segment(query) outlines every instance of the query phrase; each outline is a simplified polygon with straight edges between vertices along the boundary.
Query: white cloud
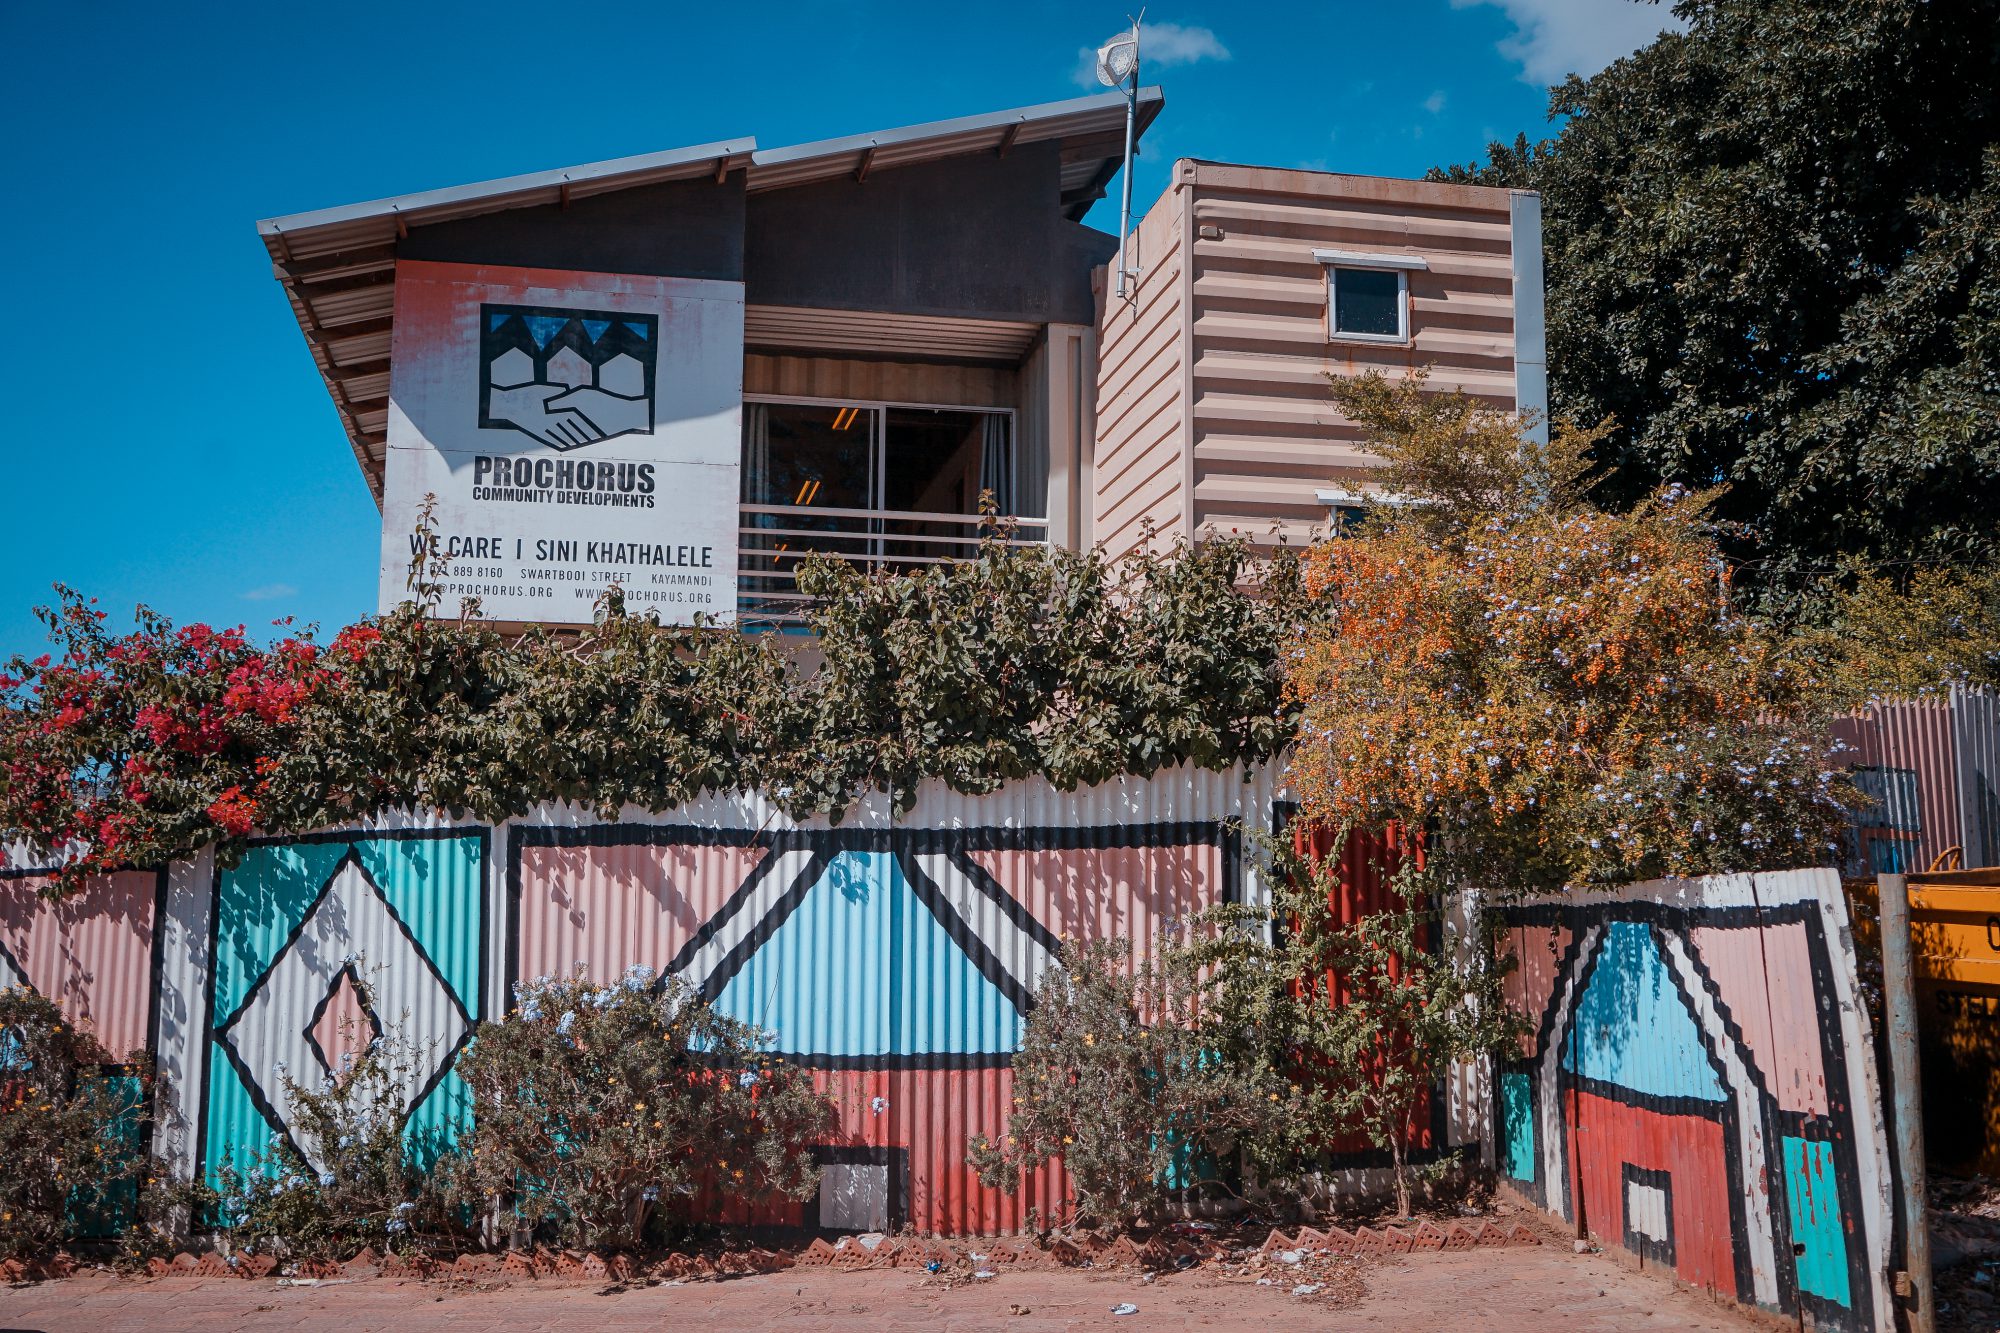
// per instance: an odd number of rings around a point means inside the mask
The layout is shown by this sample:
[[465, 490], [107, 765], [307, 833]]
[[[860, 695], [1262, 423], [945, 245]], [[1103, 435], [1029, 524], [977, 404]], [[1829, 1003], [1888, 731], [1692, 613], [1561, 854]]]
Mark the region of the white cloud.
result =
[[1649, 42], [1663, 30], [1684, 30], [1685, 26], [1666, 4], [1641, 3], [1637, 0], [1450, 0], [1454, 9], [1491, 5], [1505, 11], [1516, 31], [1496, 45], [1501, 56], [1520, 65], [1523, 81], [1544, 86], [1559, 82], [1571, 72], [1588, 77]]
[[1422, 104], [1425, 110], [1434, 116], [1442, 113], [1447, 101], [1447, 96], [1444, 90], [1437, 90], [1427, 97]]
[[275, 600], [295, 596], [298, 590], [291, 585], [283, 583], [274, 583], [249, 589], [239, 595], [245, 600], [256, 601]]
[[[1209, 28], [1171, 23], [1141, 23], [1140, 35], [1141, 79], [1145, 79], [1149, 72], [1208, 61], [1229, 61], [1232, 57], [1231, 53]], [[1074, 74], [1075, 81], [1081, 86], [1099, 86], [1095, 71], [1096, 47], [1081, 47], [1078, 52], [1078, 66]]]

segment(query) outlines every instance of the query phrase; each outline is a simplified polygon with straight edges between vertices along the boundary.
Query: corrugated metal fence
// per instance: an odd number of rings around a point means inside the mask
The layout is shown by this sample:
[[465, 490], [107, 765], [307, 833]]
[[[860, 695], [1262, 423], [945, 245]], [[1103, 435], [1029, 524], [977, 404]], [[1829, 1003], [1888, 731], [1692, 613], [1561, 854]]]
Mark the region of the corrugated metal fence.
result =
[[373, 1031], [412, 1037], [419, 1057], [403, 1091], [420, 1127], [446, 1128], [466, 1114], [466, 1093], [451, 1066], [477, 1024], [505, 1012], [515, 980], [580, 968], [608, 981], [634, 962], [682, 975], [722, 1011], [777, 1032], [776, 1050], [806, 1068], [839, 1102], [839, 1133], [816, 1150], [828, 1168], [821, 1196], [804, 1210], [739, 1218], [973, 1234], [1020, 1229], [1029, 1208], [1059, 1216], [1067, 1184], [1059, 1167], [1042, 1172], [1013, 1197], [981, 1186], [964, 1160], [972, 1136], [1004, 1137], [1011, 1100], [1011, 1062], [1037, 981], [1065, 938], [1126, 940], [1142, 956], [1193, 912], [1262, 895], [1250, 842], [1280, 807], [1273, 770], [1214, 772], [1185, 768], [1071, 793], [1028, 781], [980, 798], [928, 786], [904, 817], [871, 798], [839, 824], [790, 821], [756, 793], [711, 797], [660, 815], [633, 811], [611, 822], [562, 806], [494, 826], [391, 812], [353, 827], [259, 837], [238, 866], [218, 871], [208, 856], [155, 874], [117, 876], [56, 907], [39, 899], [36, 867], [16, 865], [0, 885], [0, 979], [47, 992], [110, 1045], [146, 1047], [161, 1071], [154, 1106], [156, 1145], [185, 1172], [213, 1169], [291, 1135], [285, 1075], [313, 1077]]
[[2000, 863], [2000, 700], [1991, 691], [1956, 688], [1937, 699], [1884, 702], [1836, 724], [1833, 735], [1850, 749], [1846, 757], [1866, 805], [1856, 811], [1847, 869], [1854, 876], [1923, 871], [1950, 848], [1960, 848], [1966, 867]]
[[1545, 899], [1501, 909], [1519, 967], [1510, 979], [1514, 1001], [1533, 1024], [1532, 1035], [1497, 1070], [1496, 1166], [1535, 1201], [1587, 1234], [1736, 1300], [1840, 1329], [1894, 1328], [1886, 1277], [1891, 1265], [1890, 1179], [1869, 1021], [1860, 1000], [1845, 897], [1838, 873], [1830, 869], [1644, 883], [1616, 892]]

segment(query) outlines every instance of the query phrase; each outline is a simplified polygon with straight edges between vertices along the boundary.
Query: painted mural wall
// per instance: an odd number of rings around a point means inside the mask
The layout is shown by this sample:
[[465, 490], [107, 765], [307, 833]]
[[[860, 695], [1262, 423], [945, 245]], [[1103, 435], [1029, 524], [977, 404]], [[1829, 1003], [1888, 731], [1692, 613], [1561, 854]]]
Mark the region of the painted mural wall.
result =
[[[972, 1136], [1005, 1133], [1012, 1062], [1038, 982], [1063, 937], [1124, 939], [1140, 955], [1188, 915], [1226, 901], [1263, 902], [1253, 843], [1293, 811], [1271, 772], [1178, 770], [1068, 794], [1027, 782], [978, 798], [929, 787], [903, 818], [870, 800], [840, 825], [791, 822], [753, 792], [607, 821], [565, 806], [493, 826], [392, 812], [358, 827], [261, 838], [234, 868], [204, 856], [159, 872], [116, 876], [57, 906], [36, 895], [42, 877], [15, 854], [0, 883], [0, 979], [46, 992], [110, 1045], [146, 1046], [156, 1061], [154, 1143], [189, 1175], [291, 1135], [284, 1074], [314, 1078], [376, 1032], [410, 1038], [422, 1053], [401, 1091], [418, 1127], [450, 1132], [468, 1113], [453, 1063], [478, 1024], [505, 1013], [515, 981], [582, 968], [606, 978], [637, 962], [686, 977], [721, 1010], [774, 1032], [775, 1050], [807, 1068], [839, 1104], [838, 1130], [814, 1150], [826, 1168], [820, 1195], [802, 1206], [724, 1220], [971, 1234], [1013, 1230], [1060, 1211], [1068, 1183], [1055, 1165], [1011, 1197], [983, 1187], [963, 1161]], [[1510, 983], [1534, 1030], [1511, 1059], [1449, 1081], [1414, 1146], [1425, 1159], [1484, 1146], [1495, 1168], [1550, 1212], [1729, 1297], [1838, 1328], [1888, 1327], [1889, 1178], [1871, 1038], [1859, 1003], [1846, 903], [1834, 870], [1643, 884], [1617, 893], [1526, 902], [1500, 909], [1520, 965]], [[1354, 878], [1355, 912], [1378, 906], [1364, 877]], [[1358, 1187], [1371, 1163], [1356, 1155], [1342, 1184]]]
[[963, 1160], [973, 1135], [1003, 1136], [1011, 1102], [1011, 1064], [1038, 981], [1064, 938], [1126, 940], [1138, 956], [1193, 912], [1262, 895], [1246, 844], [1283, 809], [1272, 772], [1180, 770], [1066, 794], [1036, 781], [977, 798], [928, 787], [905, 817], [872, 798], [837, 825], [791, 822], [756, 793], [709, 798], [662, 815], [633, 811], [613, 822], [554, 805], [497, 826], [391, 812], [358, 827], [259, 838], [238, 866], [219, 869], [207, 855], [161, 872], [117, 877], [57, 906], [36, 896], [43, 878], [15, 855], [0, 888], [0, 975], [48, 993], [107, 1042], [147, 1048], [157, 1063], [153, 1136], [160, 1152], [190, 1174], [292, 1139], [286, 1079], [315, 1080], [376, 1033], [404, 1037], [418, 1056], [402, 1090], [416, 1129], [450, 1132], [469, 1110], [453, 1063], [478, 1024], [506, 1012], [515, 981], [579, 969], [609, 979], [637, 961], [687, 978], [720, 1010], [774, 1032], [775, 1050], [808, 1069], [839, 1103], [839, 1132], [815, 1150], [827, 1168], [820, 1197], [799, 1208], [730, 1220], [973, 1233], [1019, 1229], [1031, 1207], [1052, 1215], [1068, 1191], [1060, 1168], [1047, 1169], [1011, 1198], [981, 1186]]
[[1836, 1328], [1893, 1328], [1885, 1276], [1891, 1267], [1890, 1179], [1869, 1021], [1860, 1000], [1845, 898], [1837, 872], [1830, 869], [1643, 883], [1615, 893], [1530, 902], [1502, 910], [1518, 965], [1509, 982], [1534, 1031], [1497, 1070], [1496, 1166], [1541, 1206], [1598, 1238], [1736, 1300]]

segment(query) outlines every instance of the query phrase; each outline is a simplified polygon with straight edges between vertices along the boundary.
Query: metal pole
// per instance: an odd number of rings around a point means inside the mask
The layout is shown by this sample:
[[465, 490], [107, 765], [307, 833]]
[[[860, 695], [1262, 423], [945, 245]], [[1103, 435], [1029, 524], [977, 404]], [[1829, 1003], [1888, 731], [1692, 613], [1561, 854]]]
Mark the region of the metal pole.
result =
[[1933, 1333], [1935, 1322], [1927, 1211], [1927, 1183], [1907, 876], [1899, 874], [1877, 875], [1883, 968], [1884, 1002], [1891, 1073], [1894, 1144], [1901, 1187], [1898, 1202], [1905, 1239], [1908, 1326], [1912, 1333]]
[[1135, 21], [1133, 27], [1133, 46], [1134, 60], [1127, 97], [1128, 103], [1125, 133], [1122, 196], [1118, 260], [1119, 268], [1117, 294], [1122, 300], [1127, 294], [1130, 217], [1133, 188], [1132, 181], [1137, 94], [1139, 83], [1139, 23]]

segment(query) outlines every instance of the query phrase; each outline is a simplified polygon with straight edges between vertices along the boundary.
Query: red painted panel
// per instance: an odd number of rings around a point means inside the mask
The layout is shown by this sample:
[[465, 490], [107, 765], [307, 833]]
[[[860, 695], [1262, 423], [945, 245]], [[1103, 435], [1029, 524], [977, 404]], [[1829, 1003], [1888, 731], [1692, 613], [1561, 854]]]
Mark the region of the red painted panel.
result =
[[[1004, 1141], [1011, 1104], [1011, 1069], [978, 1070], [856, 1071], [816, 1072], [815, 1084], [835, 1100], [840, 1122], [830, 1143], [840, 1146], [898, 1148], [907, 1153], [908, 1222], [920, 1232], [947, 1236], [1009, 1233], [1023, 1230], [1031, 1206], [1044, 1221], [1066, 1217], [1068, 1180], [1059, 1162], [1027, 1175], [1013, 1196], [983, 1185], [964, 1158], [975, 1135]], [[811, 1202], [752, 1208], [725, 1200], [716, 1210], [717, 1221], [732, 1224], [793, 1225], [815, 1222]]]
[[1733, 1228], [1726, 1163], [1727, 1149], [1721, 1124], [1704, 1117], [1662, 1114], [1580, 1091], [1566, 1095], [1572, 1187], [1583, 1208], [1582, 1218], [1589, 1233], [1608, 1245], [1624, 1244], [1624, 1165], [1667, 1172], [1671, 1179], [1672, 1212], [1677, 1274], [1684, 1280], [1746, 1301], [1752, 1296], [1737, 1291], [1733, 1254]]
[[[1348, 925], [1375, 914], [1399, 909], [1403, 904], [1393, 884], [1403, 856], [1410, 853], [1410, 841], [1399, 827], [1350, 833], [1343, 842], [1336, 833], [1303, 820], [1292, 828], [1294, 853], [1322, 863], [1338, 848], [1337, 877], [1331, 892], [1334, 925]], [[1407, 1145], [1413, 1148], [1430, 1148], [1436, 1140], [1429, 1115], [1418, 1114]], [[1372, 1148], [1365, 1135], [1357, 1134], [1332, 1141], [1327, 1150], [1339, 1154], [1364, 1152]], [[1346, 992], [1338, 977], [1329, 976], [1329, 991], [1337, 1004]], [[1416, 855], [1421, 858], [1421, 840], [1417, 840]]]
[[1907, 870], [1920, 872], [1949, 847], [1965, 845], [1959, 807], [1958, 760], [1951, 705], [1947, 700], [1901, 700], [1880, 704], [1860, 714], [1834, 722], [1832, 737], [1852, 748], [1845, 760], [1856, 766], [1907, 770], [1916, 774], [1917, 810], [1891, 812], [1904, 821], [1914, 814], [1921, 828], [1858, 828], [1863, 843], [1876, 838], [1909, 843], [1913, 850]]

